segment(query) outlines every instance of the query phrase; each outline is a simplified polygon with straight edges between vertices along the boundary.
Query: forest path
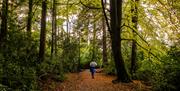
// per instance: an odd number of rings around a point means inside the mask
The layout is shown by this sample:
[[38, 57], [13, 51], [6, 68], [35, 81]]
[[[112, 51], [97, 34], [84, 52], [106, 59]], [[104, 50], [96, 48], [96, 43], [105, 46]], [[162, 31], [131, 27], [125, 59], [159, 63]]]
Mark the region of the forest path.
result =
[[[145, 85], [141, 84], [141, 82], [139, 81], [134, 81], [130, 83], [122, 83], [114, 84], [113, 85], [112, 80], [116, 78], [114, 76], [110, 76], [106, 75], [103, 73], [96, 73], [95, 75], [95, 79], [92, 79], [90, 74], [89, 69], [88, 71], [87, 69], [79, 73], [71, 73], [67, 74], [67, 80], [66, 80], [62, 83], [60, 83], [57, 85], [55, 90], [53, 91], [151, 91], [147, 89]], [[99, 68], [97, 71], [100, 70]]]

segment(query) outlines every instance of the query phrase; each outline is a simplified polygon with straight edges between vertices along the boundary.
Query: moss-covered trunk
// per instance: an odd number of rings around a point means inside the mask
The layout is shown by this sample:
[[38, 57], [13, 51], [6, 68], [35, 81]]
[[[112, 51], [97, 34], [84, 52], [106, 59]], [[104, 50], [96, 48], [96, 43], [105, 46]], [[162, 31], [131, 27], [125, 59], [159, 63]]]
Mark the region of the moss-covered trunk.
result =
[[122, 56], [121, 45], [121, 30], [122, 32], [120, 25], [121, 27], [122, 15], [122, 0], [112, 0], [110, 1], [110, 5], [111, 9], [110, 7], [111, 24], [111, 34], [112, 44], [112, 48], [114, 59], [115, 64], [117, 72], [117, 79], [112, 82], [130, 82], [131, 80], [129, 76], [125, 67], [125, 64]]

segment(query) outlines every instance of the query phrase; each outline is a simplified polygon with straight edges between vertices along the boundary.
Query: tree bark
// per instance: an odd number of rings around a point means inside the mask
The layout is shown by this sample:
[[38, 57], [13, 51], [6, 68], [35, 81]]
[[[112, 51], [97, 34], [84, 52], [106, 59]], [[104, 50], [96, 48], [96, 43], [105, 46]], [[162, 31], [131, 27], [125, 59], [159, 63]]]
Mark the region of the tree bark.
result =
[[[53, 9], [52, 9], [52, 43], [51, 43], [51, 57], [53, 57], [55, 51], [55, 54], [57, 54], [57, 48], [56, 48], [57, 46], [56, 45], [58, 45], [56, 44], [57, 43], [56, 35], [58, 34], [56, 32], [57, 32], [57, 24], [56, 24], [56, 0], [53, 0]], [[56, 50], [54, 51], [54, 50]]]
[[33, 0], [29, 0], [29, 9], [28, 14], [27, 27], [27, 31], [28, 37], [31, 37], [31, 33], [32, 21], [32, 12], [33, 4]]
[[42, 11], [41, 24], [41, 29], [40, 38], [40, 42], [39, 55], [39, 62], [40, 62], [44, 61], [45, 47], [46, 32], [46, 19], [47, 5], [47, 0], [43, 0], [42, 3]]
[[[8, 29], [8, 23], [7, 25], [8, 21], [7, 22], [8, 18], [8, 0], [3, 0], [2, 5], [2, 12], [1, 21], [2, 19], [1, 23], [0, 38], [0, 51], [4, 49], [5, 48], [5, 44], [4, 43], [6, 42]], [[1, 83], [4, 85], [10, 86], [9, 85], [8, 78], [6, 76], [8, 72], [6, 69], [7, 67], [7, 60], [5, 60], [2, 65], [2, 69], [3, 67], [2, 72], [3, 72], [2, 81]]]
[[122, 15], [122, 0], [111, 0], [110, 3], [110, 9], [111, 25], [111, 31], [110, 35], [111, 33], [112, 44], [112, 48], [114, 59], [116, 69], [117, 73], [117, 79], [112, 82], [115, 83], [122, 81], [120, 82], [131, 82], [131, 80], [129, 76], [125, 67], [125, 64], [122, 56], [121, 45], [121, 30], [122, 32], [120, 25], [121, 27]]
[[8, 0], [3, 0], [2, 7], [2, 14], [1, 18], [2, 22], [1, 20], [1, 25], [0, 38], [0, 45], [4, 42], [6, 41], [8, 28], [7, 22], [9, 21], [7, 21], [8, 17]]
[[136, 61], [136, 50], [137, 52], [136, 41], [134, 39], [132, 42], [132, 46], [131, 59], [131, 74], [132, 76], [134, 72], [135, 74]]
[[106, 65], [108, 61], [107, 58], [107, 48], [106, 44], [107, 46], [106, 41], [106, 26], [104, 17], [102, 18], [102, 22], [103, 30], [102, 28], [103, 32], [103, 65]]

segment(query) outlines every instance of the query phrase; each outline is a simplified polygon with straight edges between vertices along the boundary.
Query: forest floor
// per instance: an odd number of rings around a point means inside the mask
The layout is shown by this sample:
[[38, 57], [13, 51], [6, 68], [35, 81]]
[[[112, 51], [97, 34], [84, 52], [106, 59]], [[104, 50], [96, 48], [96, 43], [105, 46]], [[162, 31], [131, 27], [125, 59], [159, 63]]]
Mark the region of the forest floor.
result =
[[[105, 74], [99, 69], [97, 69], [97, 73], [95, 75], [95, 79], [92, 79], [90, 73], [87, 69], [79, 73], [69, 73], [65, 75], [67, 75], [67, 79], [63, 82], [58, 82], [53, 84], [52, 85], [52, 80], [48, 80], [50, 81], [47, 83], [51, 83], [51, 85], [48, 86], [47, 84], [42, 88], [44, 89], [43, 91], [151, 91], [150, 89], [151, 87], [143, 84], [139, 81], [135, 80], [132, 81], [134, 82], [128, 83], [122, 83], [114, 84], [113, 85], [112, 80], [115, 79], [115, 76], [110, 76]], [[52, 89], [53, 87], [53, 90]]]

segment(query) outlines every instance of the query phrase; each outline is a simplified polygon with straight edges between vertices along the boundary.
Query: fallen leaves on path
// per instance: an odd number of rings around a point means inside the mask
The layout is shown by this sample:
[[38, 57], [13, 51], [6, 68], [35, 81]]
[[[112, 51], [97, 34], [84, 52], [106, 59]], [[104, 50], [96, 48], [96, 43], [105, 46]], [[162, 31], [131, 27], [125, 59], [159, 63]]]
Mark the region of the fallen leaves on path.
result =
[[[150, 90], [147, 86], [143, 85], [140, 81], [134, 81], [130, 83], [122, 83], [114, 84], [113, 85], [112, 80], [116, 78], [114, 76], [110, 76], [106, 75], [103, 73], [96, 73], [95, 75], [95, 79], [92, 79], [90, 74], [89, 70], [85, 70], [85, 71], [78, 73], [71, 73], [67, 74], [67, 80], [66, 80], [62, 83], [57, 84], [56, 88], [52, 91], [150, 91]], [[48, 89], [47, 91], [49, 91]]]

